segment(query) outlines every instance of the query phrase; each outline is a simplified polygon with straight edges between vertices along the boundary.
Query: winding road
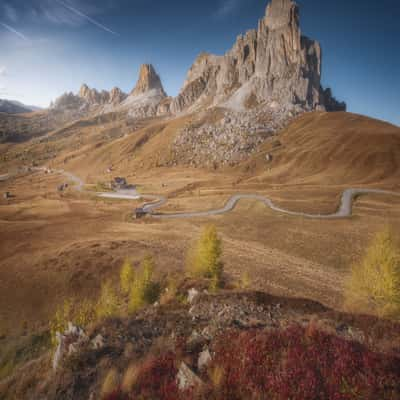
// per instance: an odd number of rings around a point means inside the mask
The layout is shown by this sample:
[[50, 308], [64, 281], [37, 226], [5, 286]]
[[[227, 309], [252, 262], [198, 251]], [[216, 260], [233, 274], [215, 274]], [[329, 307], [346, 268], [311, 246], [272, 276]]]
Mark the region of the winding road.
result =
[[[274, 211], [284, 214], [312, 219], [338, 219], [350, 217], [352, 213], [353, 200], [357, 196], [371, 194], [380, 194], [400, 197], [400, 193], [391, 191], [376, 189], [348, 188], [342, 193], [340, 205], [339, 209], [334, 213], [328, 214], [312, 214], [287, 210], [275, 205], [270, 198], [257, 194], [236, 194], [229, 198], [224, 207], [212, 210], [193, 212], [186, 212], [166, 214], [158, 213], [155, 211], [167, 203], [167, 199], [163, 196], [151, 195], [140, 195], [135, 189], [125, 190], [119, 190], [114, 192], [96, 193], [97, 197], [106, 198], [128, 200], [136, 200], [142, 198], [151, 201], [143, 205], [142, 209], [145, 213], [150, 215], [154, 218], [163, 219], [191, 218], [200, 217], [205, 217], [225, 214], [233, 210], [240, 200], [255, 200], [261, 202]], [[51, 172], [63, 175], [75, 184], [75, 189], [79, 191], [84, 191], [84, 183], [82, 179], [71, 173], [63, 170], [54, 170]], [[47, 168], [35, 168], [36, 171], [45, 171]], [[9, 175], [4, 175], [1, 177], [12, 177]]]

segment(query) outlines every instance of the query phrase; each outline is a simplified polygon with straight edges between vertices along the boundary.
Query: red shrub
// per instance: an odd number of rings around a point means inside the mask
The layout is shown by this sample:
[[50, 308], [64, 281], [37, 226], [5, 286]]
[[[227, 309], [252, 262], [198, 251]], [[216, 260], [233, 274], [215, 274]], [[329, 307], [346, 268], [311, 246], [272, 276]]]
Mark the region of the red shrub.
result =
[[[150, 357], [144, 362], [139, 372], [134, 389], [134, 390], [126, 399], [134, 399], [138, 398], [143, 399], [155, 399], [176, 400], [179, 394], [176, 381], [177, 370], [175, 366], [175, 356], [172, 352], [158, 357]], [[116, 397], [115, 400], [125, 400], [122, 394], [120, 398]], [[106, 400], [113, 400], [112, 398]]]
[[[246, 400], [251, 399], [288, 400], [400, 400], [400, 359], [372, 352], [360, 345], [317, 330], [305, 330], [297, 325], [287, 330], [266, 332], [254, 331], [229, 331], [219, 337], [214, 346], [215, 356], [209, 368], [223, 371], [222, 381], [218, 382], [218, 387], [209, 386], [202, 396], [198, 394], [197, 398], [225, 400]], [[190, 400], [194, 398], [190, 393], [179, 393], [176, 383], [177, 373], [175, 355], [170, 352], [160, 357], [148, 359], [143, 365], [138, 377], [134, 392], [126, 398], [116, 393], [106, 400], [128, 400], [135, 399], [158, 400]]]
[[302, 327], [294, 327], [284, 331], [274, 331], [269, 333], [249, 332], [240, 333], [236, 332], [229, 333], [220, 338], [216, 347], [216, 356], [212, 364], [223, 368], [225, 374], [219, 398], [232, 400], [254, 398], [310, 400], [315, 399], [324, 399], [341, 400], [360, 399], [367, 400], [400, 399], [400, 360], [373, 353], [357, 343], [349, 342], [332, 335], [317, 331], [308, 336]]

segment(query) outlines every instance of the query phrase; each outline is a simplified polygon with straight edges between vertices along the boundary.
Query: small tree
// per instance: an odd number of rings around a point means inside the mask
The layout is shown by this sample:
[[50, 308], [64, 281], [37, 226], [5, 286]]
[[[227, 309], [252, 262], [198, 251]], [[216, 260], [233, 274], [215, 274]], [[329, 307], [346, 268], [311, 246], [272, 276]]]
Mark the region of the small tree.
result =
[[223, 270], [223, 264], [221, 259], [222, 253], [222, 242], [217, 233], [216, 227], [213, 225], [208, 225], [203, 231], [197, 243], [194, 248], [190, 250], [188, 258], [188, 268], [190, 273], [195, 276], [211, 279], [211, 288], [215, 289], [221, 286]]
[[67, 300], [63, 304], [58, 307], [55, 314], [53, 318], [50, 322], [50, 328], [51, 342], [53, 346], [57, 345], [56, 333], [64, 333], [67, 328], [68, 324], [71, 320], [72, 314], [72, 302]]
[[127, 260], [126, 260], [123, 265], [120, 272], [120, 282], [121, 290], [124, 295], [128, 295], [130, 292], [135, 280], [135, 272], [133, 268], [131, 263]]
[[345, 294], [346, 304], [351, 308], [357, 308], [361, 311], [366, 312], [371, 311], [381, 316], [395, 318], [400, 318], [400, 249], [396, 245], [395, 241], [389, 229], [386, 229], [375, 237], [364, 258], [360, 263], [353, 266], [351, 276], [345, 288]]
[[118, 312], [119, 304], [117, 295], [111, 282], [108, 280], [102, 284], [101, 292], [100, 297], [98, 303], [96, 307], [96, 314], [99, 319], [109, 318], [115, 316]]
[[143, 260], [141, 265], [140, 274], [136, 276], [132, 285], [130, 294], [129, 307], [129, 312], [134, 312], [136, 311], [145, 305], [153, 303], [158, 300], [160, 291], [157, 283], [153, 281], [153, 276], [155, 263], [151, 256], [146, 256]]

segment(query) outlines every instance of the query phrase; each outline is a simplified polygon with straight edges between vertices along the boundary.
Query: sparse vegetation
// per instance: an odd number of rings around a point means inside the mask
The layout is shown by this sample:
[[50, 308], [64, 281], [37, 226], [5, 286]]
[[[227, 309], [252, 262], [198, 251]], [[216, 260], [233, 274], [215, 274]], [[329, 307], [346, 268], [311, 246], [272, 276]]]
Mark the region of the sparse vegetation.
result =
[[205, 227], [197, 243], [189, 252], [187, 262], [187, 267], [190, 274], [196, 277], [210, 279], [210, 288], [215, 290], [222, 286], [223, 264], [221, 259], [222, 253], [222, 241], [218, 235], [216, 227], [213, 224]]
[[51, 345], [51, 339], [49, 333], [47, 332], [17, 338], [13, 338], [7, 342], [0, 340], [1, 345], [0, 348], [0, 380], [4, 379], [15, 371], [15, 369], [27, 362], [38, 357], [47, 351]]
[[129, 260], [126, 260], [123, 265], [121, 269], [120, 276], [120, 282], [121, 290], [124, 295], [128, 295], [130, 292], [132, 287], [135, 280], [135, 272], [133, 267]]
[[86, 327], [91, 324], [98, 322], [104, 319], [124, 314], [127, 308], [131, 312], [135, 312], [144, 306], [156, 302], [160, 296], [160, 284], [153, 279], [154, 267], [154, 259], [150, 256], [146, 256], [143, 260], [138, 274], [136, 274], [130, 261], [125, 261], [120, 272], [120, 291], [116, 290], [111, 280], [105, 281], [101, 287], [100, 295], [97, 301], [85, 299], [79, 301], [67, 300], [57, 309], [53, 318], [50, 322], [50, 335], [53, 346], [57, 345], [56, 332], [64, 332], [67, 328], [69, 322], [81, 327]]
[[67, 328], [69, 322], [81, 327], [85, 327], [99, 320], [99, 313], [100, 307], [104, 308], [103, 303], [106, 300], [103, 298], [104, 294], [103, 291], [98, 306], [92, 300], [84, 299], [79, 301], [67, 300], [60, 306], [57, 309], [53, 318], [50, 322], [50, 332], [51, 342], [53, 346], [57, 346], [56, 333], [59, 332], [64, 332]]
[[111, 190], [110, 186], [103, 182], [98, 182], [94, 188], [95, 191], [98, 192], [110, 192]]
[[380, 316], [398, 319], [400, 318], [400, 248], [398, 244], [388, 228], [375, 237], [361, 262], [353, 266], [351, 276], [346, 286], [345, 294], [347, 306], [352, 309], [363, 312], [372, 312]]
[[160, 288], [159, 284], [153, 281], [153, 277], [154, 267], [155, 266], [153, 258], [150, 256], [146, 256], [143, 260], [141, 266], [140, 273], [136, 276], [134, 280], [130, 291], [129, 308], [129, 312], [134, 312], [142, 307], [147, 304], [151, 304], [157, 301], [159, 297], [160, 293]]
[[102, 286], [99, 300], [96, 306], [96, 315], [98, 319], [102, 319], [112, 317], [117, 315], [119, 308], [120, 304], [117, 293], [114, 288], [111, 281], [107, 280], [109, 281], [104, 282]]
[[57, 332], [63, 332], [67, 329], [68, 322], [73, 321], [72, 308], [72, 301], [66, 300], [62, 305], [57, 308], [54, 318], [50, 322], [50, 328], [51, 342], [53, 346], [56, 346], [57, 344], [56, 336]]

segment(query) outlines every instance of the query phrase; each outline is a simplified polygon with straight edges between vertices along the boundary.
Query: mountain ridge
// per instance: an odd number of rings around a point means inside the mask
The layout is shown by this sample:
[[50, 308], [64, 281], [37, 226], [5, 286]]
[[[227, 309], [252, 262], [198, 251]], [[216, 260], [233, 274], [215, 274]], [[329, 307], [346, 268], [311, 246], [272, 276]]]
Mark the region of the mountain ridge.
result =
[[[195, 60], [188, 72], [181, 90], [176, 97], [167, 97], [158, 74], [152, 64], [143, 64], [140, 68], [137, 84], [129, 95], [115, 96], [112, 112], [122, 108], [128, 108], [132, 101], [123, 104], [127, 97], [141, 96], [156, 88], [158, 92], [159, 105], [151, 104], [146, 117], [169, 114], [174, 115], [217, 107], [221, 107], [237, 111], [244, 111], [255, 104], [271, 108], [283, 108], [288, 113], [293, 111], [300, 112], [315, 110], [338, 111], [346, 111], [345, 103], [338, 102], [333, 96], [330, 88], [324, 89], [321, 84], [322, 58], [322, 51], [319, 43], [302, 35], [300, 27], [300, 14], [298, 5], [293, 0], [273, 0], [268, 3], [264, 17], [258, 22], [258, 27], [239, 36], [233, 46], [225, 55], [219, 56], [203, 52]], [[77, 95], [90, 106], [107, 104], [110, 96], [107, 92], [93, 93], [86, 87]], [[109, 106], [105, 110], [100, 107], [95, 111], [102, 113], [111, 111]]]
[[34, 111], [38, 111], [43, 110], [39, 107], [28, 105], [26, 105], [16, 100], [0, 99], [0, 113], [16, 114], [23, 113], [29, 113]]

